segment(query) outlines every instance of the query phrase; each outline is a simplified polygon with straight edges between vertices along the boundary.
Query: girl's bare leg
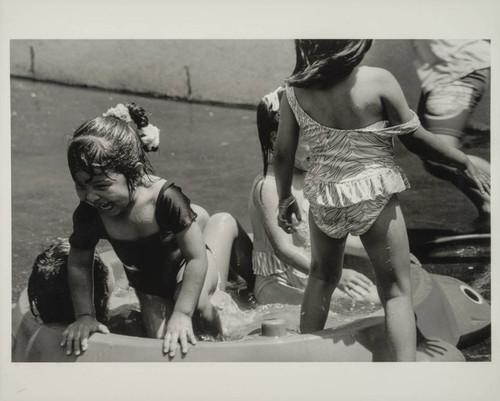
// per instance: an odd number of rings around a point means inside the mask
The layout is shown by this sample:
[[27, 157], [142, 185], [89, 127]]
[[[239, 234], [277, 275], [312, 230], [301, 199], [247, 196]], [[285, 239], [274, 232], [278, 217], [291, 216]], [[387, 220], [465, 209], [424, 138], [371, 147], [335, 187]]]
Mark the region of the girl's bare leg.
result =
[[209, 214], [204, 208], [200, 206], [195, 204], [191, 204], [191, 207], [196, 214], [197, 214], [197, 218], [196, 221], [200, 227], [201, 231], [203, 231], [209, 218]]
[[166, 325], [166, 323], [172, 314], [174, 306], [174, 301], [157, 296], [143, 293], [136, 290], [136, 293], [140, 303], [142, 321], [145, 330], [148, 337], [153, 338], [163, 338]]
[[[208, 269], [200, 295], [196, 310], [193, 316], [193, 327], [195, 331], [216, 335], [223, 332], [219, 316], [215, 308], [210, 301], [210, 297], [214, 292], [216, 288], [218, 280], [218, 272], [213, 255], [207, 249]], [[177, 284], [173, 300], [136, 291], [140, 303], [142, 320], [147, 336], [153, 338], [163, 338], [165, 334], [166, 325], [174, 309], [176, 299], [182, 285], [182, 281]]]
[[346, 237], [339, 239], [335, 239], [328, 236], [319, 229], [316, 225], [311, 214], [309, 216], [311, 239], [311, 265], [310, 272], [302, 303], [300, 321], [300, 327], [301, 333], [310, 333], [323, 329], [329, 312], [332, 294], [341, 278], [343, 261], [343, 255], [346, 241]]
[[[277, 282], [271, 282], [261, 288], [258, 293], [255, 293], [257, 301], [261, 304], [271, 304], [276, 303], [294, 305], [300, 305], [302, 302], [304, 294], [304, 290], [287, 285], [282, 284]], [[263, 280], [262, 276], [257, 276], [256, 281], [258, 283]]]
[[253, 273], [251, 261], [252, 255], [252, 242], [246, 233], [235, 219], [228, 213], [218, 213], [211, 216], [208, 220], [203, 231], [205, 242], [212, 252], [220, 277], [220, 289], [224, 290], [226, 286], [228, 274], [230, 267], [238, 274], [246, 280], [249, 286], [253, 289], [255, 278]]
[[416, 327], [412, 299], [410, 276], [410, 258], [408, 238], [404, 220], [397, 196], [394, 195], [379, 216], [368, 232], [360, 237], [373, 265], [380, 299], [385, 310], [386, 331], [389, 349], [396, 361], [416, 361]]

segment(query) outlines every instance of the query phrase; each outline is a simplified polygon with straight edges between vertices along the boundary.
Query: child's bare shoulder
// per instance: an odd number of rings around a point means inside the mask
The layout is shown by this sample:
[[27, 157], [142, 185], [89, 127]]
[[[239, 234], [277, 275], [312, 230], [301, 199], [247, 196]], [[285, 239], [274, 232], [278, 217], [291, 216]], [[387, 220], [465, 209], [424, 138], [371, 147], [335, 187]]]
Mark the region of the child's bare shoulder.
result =
[[358, 79], [371, 82], [374, 85], [379, 85], [383, 86], [391, 82], [395, 82], [395, 78], [392, 73], [385, 69], [384, 68], [368, 66], [360, 66], [358, 72]]
[[167, 181], [167, 180], [161, 178], [156, 176], [150, 176], [143, 181], [143, 185], [139, 187], [143, 190], [139, 192], [142, 199], [145, 203], [156, 203], [159, 194], [163, 186]]
[[392, 73], [384, 68], [363, 66], [359, 68], [358, 77], [358, 82], [367, 89], [369, 89], [372, 95], [379, 98], [384, 98], [392, 96], [399, 91], [399, 85], [396, 79]]
[[252, 196], [254, 205], [261, 208], [267, 205], [277, 205], [278, 200], [278, 196], [276, 188], [276, 182], [274, 176], [271, 174], [269, 174], [265, 177], [257, 177], [254, 184]]
[[269, 173], [264, 177], [262, 178], [261, 185], [262, 191], [272, 193], [276, 191], [276, 180], [274, 175]]

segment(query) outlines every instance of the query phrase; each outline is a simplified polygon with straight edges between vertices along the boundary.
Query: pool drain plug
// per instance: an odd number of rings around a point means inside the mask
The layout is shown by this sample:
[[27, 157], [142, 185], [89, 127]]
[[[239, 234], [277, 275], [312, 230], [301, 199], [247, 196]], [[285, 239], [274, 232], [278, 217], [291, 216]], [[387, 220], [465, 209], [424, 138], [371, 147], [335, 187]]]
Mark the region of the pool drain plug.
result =
[[262, 335], [268, 337], [280, 337], [286, 334], [286, 330], [285, 321], [282, 319], [270, 319], [263, 322], [261, 326]]

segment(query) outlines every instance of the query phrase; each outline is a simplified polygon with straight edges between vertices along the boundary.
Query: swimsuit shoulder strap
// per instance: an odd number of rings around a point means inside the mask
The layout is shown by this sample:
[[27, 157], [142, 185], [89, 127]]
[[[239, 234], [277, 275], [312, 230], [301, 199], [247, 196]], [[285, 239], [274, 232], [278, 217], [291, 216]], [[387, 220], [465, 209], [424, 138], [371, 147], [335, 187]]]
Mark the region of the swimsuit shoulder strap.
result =
[[288, 102], [298, 122], [300, 122], [304, 116], [305, 113], [301, 107], [298, 103], [295, 93], [294, 88], [291, 86], [287, 84], [285, 88]]
[[419, 128], [421, 124], [419, 118], [415, 112], [411, 111], [412, 115], [412, 119], [404, 123], [397, 125], [393, 126], [389, 126], [383, 129], [385, 134], [394, 135], [402, 135], [414, 132]]

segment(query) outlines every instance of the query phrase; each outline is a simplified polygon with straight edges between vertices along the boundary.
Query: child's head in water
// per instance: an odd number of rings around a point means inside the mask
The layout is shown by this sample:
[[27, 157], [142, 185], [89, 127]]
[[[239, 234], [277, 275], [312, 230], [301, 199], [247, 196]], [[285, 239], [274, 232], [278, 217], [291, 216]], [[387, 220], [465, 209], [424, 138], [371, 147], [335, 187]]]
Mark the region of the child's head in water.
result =
[[121, 104], [109, 110], [101, 117], [97, 117], [82, 124], [75, 132], [69, 143], [67, 155], [69, 168], [74, 181], [79, 198], [97, 208], [101, 213], [116, 214], [125, 208], [131, 200], [135, 188], [143, 183], [143, 178], [154, 172], [145, 152], [157, 150], [159, 142], [159, 130], [150, 124], [142, 108], [131, 103], [125, 106]]
[[290, 86], [301, 87], [309, 87], [314, 86], [320, 88], [324, 88], [344, 78], [350, 74], [356, 66], [360, 64], [365, 54], [370, 48], [372, 44], [372, 40], [305, 40], [300, 39], [295, 41], [296, 58], [296, 65], [292, 74], [286, 81]]
[[[28, 285], [28, 294], [31, 310], [34, 315], [40, 317], [44, 323], [55, 322], [71, 322], [75, 320], [74, 311], [68, 281], [67, 267], [69, 248], [69, 242], [65, 239], [57, 239], [37, 257], [33, 265]], [[102, 321], [108, 317], [108, 302], [110, 294], [108, 283], [108, 268], [96, 253], [94, 260], [94, 304], [97, 320]]]
[[[269, 164], [271, 163], [275, 148], [275, 144], [279, 123], [279, 112], [280, 104], [285, 88], [281, 86], [274, 91], [263, 97], [257, 108], [257, 125], [263, 160], [263, 171], [264, 177], [267, 173]], [[304, 140], [300, 140], [297, 149], [295, 157], [295, 167], [302, 171], [307, 171], [309, 164], [309, 147]]]

